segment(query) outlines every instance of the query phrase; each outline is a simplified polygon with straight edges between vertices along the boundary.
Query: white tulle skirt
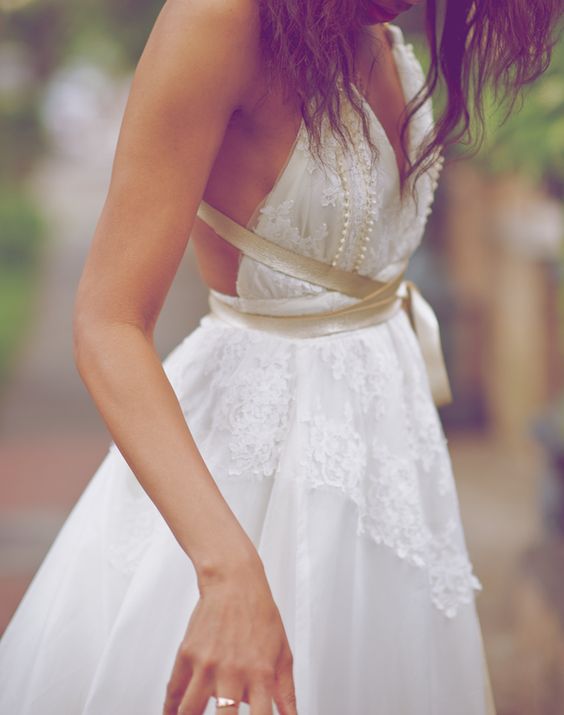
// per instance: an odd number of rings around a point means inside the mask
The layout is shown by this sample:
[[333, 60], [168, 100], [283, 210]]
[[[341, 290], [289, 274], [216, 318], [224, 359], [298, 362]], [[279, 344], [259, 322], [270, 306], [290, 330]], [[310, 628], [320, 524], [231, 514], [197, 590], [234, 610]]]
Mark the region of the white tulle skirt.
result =
[[[406, 315], [402, 311], [385, 324], [323, 337], [294, 339], [227, 325], [210, 313], [162, 362], [199, 448], [223, 494], [260, 553], [293, 653], [299, 715], [490, 715], [489, 683], [474, 595], [481, 586], [468, 559], [446, 439], [428, 387], [419, 347]], [[0, 641], [0, 715], [160, 715], [175, 656], [198, 596], [194, 567], [113, 443], [58, 534]], [[215, 713], [212, 699], [204, 715]], [[279, 301], [280, 311], [288, 309], [288, 301]], [[248, 714], [248, 705], [242, 703], [239, 713]]]

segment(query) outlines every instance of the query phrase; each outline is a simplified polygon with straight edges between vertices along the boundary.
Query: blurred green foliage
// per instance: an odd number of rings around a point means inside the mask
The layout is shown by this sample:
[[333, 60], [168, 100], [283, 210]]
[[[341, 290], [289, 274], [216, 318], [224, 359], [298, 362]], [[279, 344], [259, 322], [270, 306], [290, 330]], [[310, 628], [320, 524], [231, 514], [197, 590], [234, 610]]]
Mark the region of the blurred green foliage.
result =
[[40, 240], [45, 229], [43, 217], [35, 204], [26, 193], [12, 186], [0, 186], [0, 263], [4, 269], [23, 267], [35, 257], [41, 244]]
[[564, 188], [564, 43], [560, 42], [554, 48], [551, 64], [543, 75], [530, 85], [524, 88], [520, 105], [515, 107], [508, 118], [502, 123], [504, 108], [498, 103], [490, 90], [486, 96], [486, 137], [478, 158], [481, 165], [494, 174], [522, 172], [535, 182]]
[[11, 185], [0, 185], [0, 386], [4, 383], [16, 359], [18, 350], [27, 332], [33, 310], [37, 288], [37, 275], [44, 228], [43, 219], [35, 204], [25, 192]]
[[[524, 173], [534, 183], [542, 184], [556, 195], [564, 194], [564, 42], [559, 42], [554, 47], [550, 65], [543, 75], [529, 85], [522, 88], [507, 118], [508, 100], [503, 97], [496, 97], [491, 85], [485, 88], [483, 98], [484, 130], [480, 135], [475, 115], [470, 123], [471, 141], [450, 146], [448, 151], [454, 156], [462, 156], [471, 144], [471, 160], [483, 170], [493, 175]], [[415, 34], [413, 40], [414, 50], [426, 73], [429, 64], [429, 56], [425, 39], [419, 34]], [[433, 98], [436, 118], [446, 103], [446, 94], [442, 82]], [[481, 141], [474, 145], [475, 138]]]
[[33, 315], [38, 289], [37, 280], [38, 276], [37, 265], [31, 266], [6, 267], [0, 264], [0, 390], [6, 384], [12, 370], [15, 366], [19, 351], [28, 332]]
[[115, 2], [108, 0], [84, 0], [79, 3], [73, 3], [68, 0], [33, 0], [5, 14], [5, 22], [9, 37], [25, 43], [33, 54], [38, 77], [47, 77], [56, 67], [78, 55], [82, 57], [87, 56], [106, 66], [111, 65], [117, 72], [121, 69], [128, 70], [136, 63], [163, 3], [152, 0], [122, 0]]
[[[508, 174], [526, 176], [532, 183], [543, 187], [546, 192], [559, 199], [564, 198], [564, 44], [562, 40], [554, 45], [550, 64], [546, 71], [531, 84], [522, 88], [512, 109], [507, 113], [508, 106], [507, 98], [497, 98], [491, 86], [486, 87], [483, 98], [484, 127], [475, 146], [474, 141], [478, 133], [476, 121], [471, 112], [470, 141], [449, 146], [446, 152], [455, 158], [463, 157], [469, 143], [471, 147], [469, 160], [483, 171], [493, 176], [500, 176]], [[426, 74], [429, 66], [429, 55], [425, 38], [420, 33], [414, 32], [410, 36], [414, 50]], [[440, 83], [433, 98], [434, 114], [437, 119], [447, 101], [444, 86]], [[564, 281], [559, 278], [558, 308], [561, 319], [560, 324], [564, 326]], [[564, 274], [564, 246], [562, 246], [559, 272]], [[564, 327], [559, 341], [564, 345]]]
[[[0, 17], [3, 51], [9, 51], [8, 73], [13, 71], [16, 81], [5, 75], [0, 78], [0, 220], [0, 385], [4, 383], [15, 361], [27, 332], [35, 304], [41, 247], [47, 234], [45, 220], [27, 188], [27, 181], [37, 162], [49, 148], [41, 117], [42, 102], [49, 80], [58, 69], [79, 59], [87, 59], [111, 73], [130, 72], [138, 60], [162, 4], [153, 0], [122, 0], [118, 3], [107, 0], [84, 0], [78, 4], [66, 0], [48, 0], [13, 3], [7, 0]], [[21, 75], [21, 64], [26, 71]]]

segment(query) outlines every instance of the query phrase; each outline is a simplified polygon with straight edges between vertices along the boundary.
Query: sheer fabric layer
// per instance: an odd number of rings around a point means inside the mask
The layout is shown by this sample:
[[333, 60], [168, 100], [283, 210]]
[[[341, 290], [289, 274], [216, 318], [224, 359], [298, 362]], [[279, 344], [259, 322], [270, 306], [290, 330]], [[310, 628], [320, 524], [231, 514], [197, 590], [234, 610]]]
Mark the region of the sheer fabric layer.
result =
[[[211, 473], [261, 555], [293, 649], [298, 703], [306, 715], [364, 712], [367, 701], [381, 714], [430, 715], [485, 715], [479, 626], [473, 596], [480, 585], [468, 561], [446, 441], [416, 355], [417, 343], [406, 316], [402, 312], [389, 323], [326, 338], [292, 340], [225, 326], [209, 315], [165, 360], [164, 367]], [[174, 658], [198, 595], [193, 567], [116, 447], [112, 446], [56, 539], [5, 634], [0, 647], [0, 712], [97, 715], [101, 712], [159, 713]]]

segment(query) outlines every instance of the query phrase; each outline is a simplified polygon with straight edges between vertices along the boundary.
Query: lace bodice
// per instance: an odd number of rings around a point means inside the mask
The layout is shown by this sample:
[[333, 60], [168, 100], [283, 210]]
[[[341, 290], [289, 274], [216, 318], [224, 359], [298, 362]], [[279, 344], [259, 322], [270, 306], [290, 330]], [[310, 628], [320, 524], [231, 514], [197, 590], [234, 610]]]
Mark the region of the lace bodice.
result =
[[[368, 103], [359, 92], [368, 112], [372, 135], [380, 151], [380, 157], [375, 169], [369, 170], [370, 149], [362, 131], [361, 120], [347, 102], [345, 117], [354, 139], [354, 150], [344, 153], [325, 122], [323, 149], [328, 168], [320, 164], [309, 149], [305, 126], [302, 122], [288, 159], [272, 190], [253, 214], [247, 227], [270, 240], [317, 259], [382, 280], [390, 278], [421, 241], [442, 164], [442, 156], [438, 154], [435, 162], [416, 183], [418, 201], [414, 202], [409, 193], [400, 203], [398, 166], [394, 150], [380, 122]], [[244, 304], [245, 299], [298, 298], [331, 292], [320, 286], [281, 273], [242, 255], [237, 278], [237, 294]], [[424, 81], [424, 74], [410, 44], [405, 43], [403, 32], [398, 26], [387, 23], [392, 51], [406, 102], [412, 99]], [[412, 118], [408, 133], [410, 158], [414, 159], [414, 152], [433, 122], [432, 102], [429, 98]], [[335, 293], [336, 303], [346, 303], [352, 299]], [[230, 302], [238, 302], [237, 298], [226, 296]]]
[[[283, 338], [262, 330], [239, 329], [218, 318], [213, 311], [201, 321], [207, 347], [194, 349], [198, 355], [212, 355], [203, 369], [212, 382], [206, 394], [213, 403], [213, 421], [205, 424], [204, 457], [214, 476], [226, 471], [224, 484], [274, 480], [273, 494], [293, 483], [313, 494], [343, 495], [356, 511], [356, 533], [365, 535], [427, 575], [427, 588], [433, 604], [450, 619], [473, 601], [473, 591], [481, 589], [466, 550], [450, 458], [418, 339], [404, 310], [366, 330], [346, 330], [318, 337]], [[274, 187], [250, 218], [246, 228], [281, 246], [323, 262], [382, 281], [396, 277], [421, 241], [443, 163], [441, 153], [415, 184], [415, 201], [411, 195], [412, 182], [404, 198], [400, 199], [399, 172], [395, 151], [374, 111], [367, 105], [371, 135], [381, 152], [374, 169], [369, 170], [370, 150], [358, 116], [347, 102], [345, 116], [354, 146], [345, 153], [327, 123], [323, 126], [323, 164], [310, 151], [304, 122]], [[358, 298], [282, 273], [242, 253], [237, 278], [237, 297], [212, 290], [220, 302], [232, 304], [242, 313], [285, 316], [327, 312], [358, 302]], [[406, 103], [412, 100], [425, 81], [422, 68], [398, 26], [388, 24], [392, 50]], [[408, 148], [411, 161], [433, 125], [433, 110], [430, 97], [410, 119]], [[198, 370], [181, 366], [186, 375]]]

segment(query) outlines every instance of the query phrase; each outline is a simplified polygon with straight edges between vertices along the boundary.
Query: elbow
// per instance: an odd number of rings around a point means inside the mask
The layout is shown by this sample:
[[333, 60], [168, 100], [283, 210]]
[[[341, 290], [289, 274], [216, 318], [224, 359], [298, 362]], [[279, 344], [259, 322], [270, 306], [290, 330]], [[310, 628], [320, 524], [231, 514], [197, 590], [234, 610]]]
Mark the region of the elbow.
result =
[[72, 353], [75, 366], [83, 379], [85, 371], [92, 360], [96, 360], [100, 351], [104, 349], [105, 340], [104, 336], [110, 323], [107, 316], [100, 310], [100, 306], [95, 305], [90, 301], [83, 299], [79, 293], [75, 301], [72, 316]]
[[87, 362], [99, 342], [95, 336], [99, 332], [97, 322], [92, 315], [82, 310], [75, 308], [72, 319], [72, 352], [74, 364], [81, 376], [83, 376], [84, 369]]
[[116, 355], [122, 352], [129, 353], [131, 340], [141, 333], [145, 339], [150, 339], [134, 321], [126, 321], [113, 315], [108, 315], [106, 311], [75, 308], [72, 319], [72, 350], [74, 363], [83, 380], [93, 369], [97, 369], [101, 363], [106, 361], [107, 355]]

